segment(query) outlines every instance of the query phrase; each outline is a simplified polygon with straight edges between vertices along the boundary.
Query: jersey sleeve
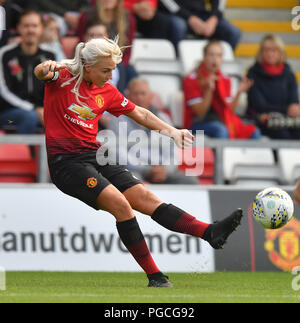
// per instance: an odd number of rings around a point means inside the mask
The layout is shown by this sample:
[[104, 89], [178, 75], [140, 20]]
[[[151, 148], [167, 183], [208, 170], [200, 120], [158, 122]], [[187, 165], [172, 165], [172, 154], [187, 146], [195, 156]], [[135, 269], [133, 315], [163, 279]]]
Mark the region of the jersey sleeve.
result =
[[136, 105], [129, 100], [122, 94], [113, 86], [112, 87], [113, 91], [112, 92], [112, 99], [110, 103], [108, 108], [105, 110], [116, 117], [132, 112], [135, 109]]

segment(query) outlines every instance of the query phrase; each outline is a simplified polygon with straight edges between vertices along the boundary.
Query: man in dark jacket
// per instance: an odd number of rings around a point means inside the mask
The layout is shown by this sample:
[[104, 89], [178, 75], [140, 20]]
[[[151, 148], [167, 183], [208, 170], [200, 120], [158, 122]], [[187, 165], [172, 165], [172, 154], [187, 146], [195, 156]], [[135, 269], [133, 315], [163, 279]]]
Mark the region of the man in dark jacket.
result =
[[236, 26], [232, 25], [223, 17], [224, 1], [220, 0], [210, 0], [210, 6], [206, 7], [207, 0], [160, 0], [159, 3], [161, 11], [170, 13], [174, 32], [174, 42], [175, 44], [184, 39], [188, 31], [200, 38], [210, 39], [214, 38], [215, 39], [227, 41], [231, 45], [234, 50], [237, 45], [241, 36], [241, 31]]
[[22, 41], [18, 44], [14, 44], [2, 47], [0, 51], [0, 126], [11, 125], [17, 126], [17, 132], [21, 134], [28, 134], [35, 133], [39, 122], [43, 120], [43, 106], [44, 88], [43, 84], [34, 77], [33, 70], [36, 65], [46, 60], [54, 60], [54, 54], [39, 47], [39, 41], [43, 31], [42, 19], [39, 13], [32, 10], [28, 10], [21, 14], [17, 29]]

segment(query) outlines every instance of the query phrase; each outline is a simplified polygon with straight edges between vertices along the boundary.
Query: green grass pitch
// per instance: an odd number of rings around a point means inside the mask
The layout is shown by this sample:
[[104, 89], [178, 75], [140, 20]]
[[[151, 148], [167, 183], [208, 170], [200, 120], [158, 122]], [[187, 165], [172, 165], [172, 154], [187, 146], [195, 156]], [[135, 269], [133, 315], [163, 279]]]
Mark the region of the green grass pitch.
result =
[[174, 283], [174, 288], [146, 288], [147, 282], [145, 275], [141, 273], [65, 273], [33, 272], [7, 272], [6, 277], [6, 291], [0, 291], [0, 303], [24, 302], [29, 303], [41, 302], [49, 303], [53, 302], [57, 303], [61, 302], [68, 303], [72, 302], [79, 303], [85, 302], [90, 303], [183, 303], [234, 302], [259, 303], [263, 302], [280, 303], [300, 303], [300, 291], [295, 291], [292, 287], [292, 283], [295, 276], [289, 273], [256, 273], [222, 272], [207, 274], [194, 273], [190, 274], [169, 274], [170, 280]]

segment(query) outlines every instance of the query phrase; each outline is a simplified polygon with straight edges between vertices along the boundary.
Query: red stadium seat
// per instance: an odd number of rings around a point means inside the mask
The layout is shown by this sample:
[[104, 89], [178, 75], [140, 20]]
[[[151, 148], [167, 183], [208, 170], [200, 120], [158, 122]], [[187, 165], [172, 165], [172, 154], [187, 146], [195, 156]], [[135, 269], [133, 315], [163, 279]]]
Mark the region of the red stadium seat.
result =
[[14, 144], [10, 145], [6, 144], [0, 144], [0, 183], [32, 183], [36, 181], [37, 171], [37, 159], [32, 158], [29, 146], [25, 145]]
[[29, 161], [31, 160], [31, 156], [29, 147], [26, 145], [19, 145], [11, 144], [13, 145], [5, 144], [1, 144], [0, 147], [0, 162], [11, 161]]
[[[184, 172], [188, 169], [195, 171], [195, 174], [199, 174], [199, 173], [202, 169], [203, 165], [204, 166], [203, 171], [201, 175], [199, 177], [199, 183], [202, 185], [213, 185], [214, 183], [214, 177], [215, 159], [213, 150], [210, 148], [204, 148], [204, 165], [201, 163], [197, 166], [194, 160], [195, 159], [190, 160], [190, 161], [183, 158], [183, 160], [182, 165], [179, 165], [179, 170]], [[199, 149], [203, 149], [201, 148], [196, 148], [194, 147], [189, 149], [193, 150], [192, 151], [192, 156], [196, 156], [196, 150]], [[179, 154], [182, 154], [182, 151], [179, 151]], [[201, 153], [198, 154], [201, 155]]]
[[61, 44], [63, 48], [63, 50], [67, 58], [73, 58], [76, 46], [79, 42], [79, 37], [75, 36], [66, 36], [61, 38]]
[[35, 183], [35, 179], [33, 177], [27, 176], [0, 176], [0, 183]]

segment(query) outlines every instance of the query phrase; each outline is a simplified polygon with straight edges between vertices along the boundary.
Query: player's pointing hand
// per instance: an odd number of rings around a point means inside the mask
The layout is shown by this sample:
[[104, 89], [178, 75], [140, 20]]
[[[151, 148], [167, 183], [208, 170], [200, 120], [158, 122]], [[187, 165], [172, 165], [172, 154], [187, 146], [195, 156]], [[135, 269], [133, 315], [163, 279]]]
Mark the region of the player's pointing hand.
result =
[[47, 80], [51, 80], [54, 76], [55, 72], [59, 71], [67, 67], [55, 61], [53, 61], [49, 60], [42, 63], [35, 68], [35, 74], [37, 78], [44, 81]]

